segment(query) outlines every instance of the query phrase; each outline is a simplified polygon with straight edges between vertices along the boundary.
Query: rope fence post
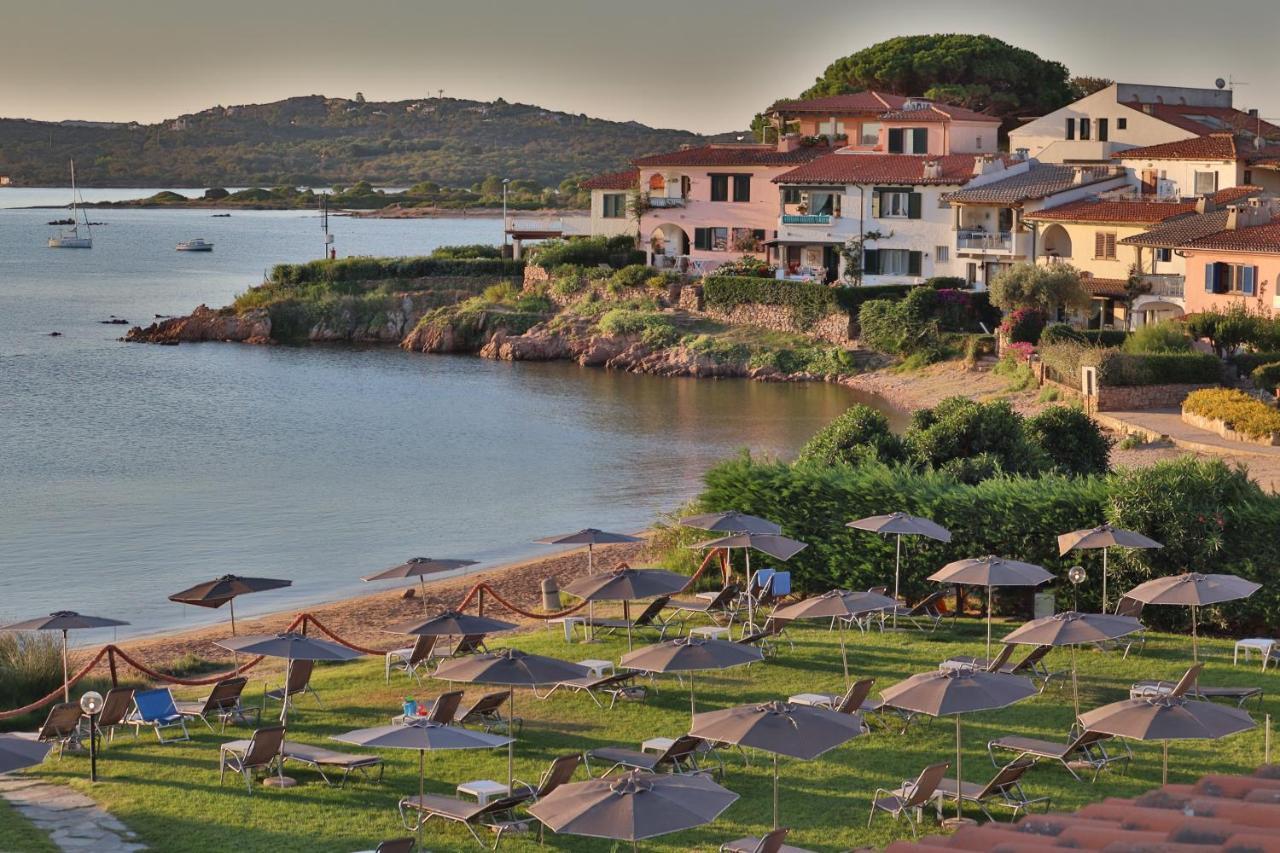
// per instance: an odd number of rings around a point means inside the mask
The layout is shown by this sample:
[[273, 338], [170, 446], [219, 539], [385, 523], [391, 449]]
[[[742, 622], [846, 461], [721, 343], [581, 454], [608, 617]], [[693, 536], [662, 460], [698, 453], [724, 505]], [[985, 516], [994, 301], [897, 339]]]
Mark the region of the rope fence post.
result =
[[480, 618], [484, 616], [485, 598], [484, 596], [485, 590], [482, 585], [479, 589], [477, 600], [477, 614]]
[[117, 666], [115, 658], [115, 650], [114, 646], [108, 646], [107, 652], [108, 658], [108, 663], [112, 688], [119, 687]]

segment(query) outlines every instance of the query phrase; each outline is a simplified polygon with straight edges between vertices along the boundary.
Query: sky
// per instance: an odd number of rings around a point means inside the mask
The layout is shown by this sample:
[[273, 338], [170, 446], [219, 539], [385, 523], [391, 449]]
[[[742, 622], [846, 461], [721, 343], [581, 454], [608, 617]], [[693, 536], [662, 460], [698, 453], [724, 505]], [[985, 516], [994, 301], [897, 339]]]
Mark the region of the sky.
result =
[[453, 0], [164, 0], [5, 0], [0, 18], [0, 117], [154, 122], [218, 105], [260, 103], [308, 93], [395, 101], [435, 94], [480, 100], [504, 99], [611, 119], [709, 132], [743, 129], [753, 114], [778, 98], [798, 95], [832, 60], [894, 35], [930, 32], [984, 32], [1067, 65], [1072, 73], [1130, 82], [1209, 87], [1218, 76], [1235, 80], [1235, 104], [1280, 120], [1280, 91], [1274, 72], [1280, 3], [1273, 0], [1022, 0], [867, 2], [863, 0], [594, 0]]

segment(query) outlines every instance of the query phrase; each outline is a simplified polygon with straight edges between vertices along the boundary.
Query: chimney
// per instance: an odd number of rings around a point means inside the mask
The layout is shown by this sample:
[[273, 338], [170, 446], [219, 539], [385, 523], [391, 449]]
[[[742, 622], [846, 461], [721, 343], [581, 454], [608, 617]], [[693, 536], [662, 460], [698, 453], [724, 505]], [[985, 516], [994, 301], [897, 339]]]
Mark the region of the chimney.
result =
[[1249, 118], [1258, 118], [1259, 112], [1257, 108], [1252, 108], [1247, 111]]
[[1027, 161], [1029, 154], [1029, 148], [1021, 147], [1014, 150], [1014, 159], [1019, 162]]
[[798, 149], [801, 145], [802, 135], [795, 133], [781, 135], [778, 140], [777, 149], [778, 153], [787, 153]]
[[984, 155], [976, 155], [974, 159], [973, 176], [980, 176], [988, 172], [995, 159], [993, 155]]
[[942, 176], [942, 169], [940, 161], [933, 159], [927, 159], [923, 165], [923, 180], [939, 180]]
[[1232, 231], [1247, 225], [1247, 217], [1242, 217], [1239, 206], [1234, 204], [1226, 206], [1227, 216], [1223, 230]]
[[1214, 212], [1217, 208], [1212, 196], [1206, 195], [1198, 198], [1196, 202], [1196, 214], [1204, 214]]

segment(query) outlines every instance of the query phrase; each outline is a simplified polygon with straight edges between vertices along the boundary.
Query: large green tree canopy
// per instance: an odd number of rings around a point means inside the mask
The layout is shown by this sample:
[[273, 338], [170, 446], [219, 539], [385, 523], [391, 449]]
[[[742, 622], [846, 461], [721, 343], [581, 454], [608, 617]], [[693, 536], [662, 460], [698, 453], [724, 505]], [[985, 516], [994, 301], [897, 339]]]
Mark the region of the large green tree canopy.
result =
[[812, 98], [874, 89], [896, 94], [919, 96], [1001, 117], [1039, 115], [1059, 108], [1073, 100], [1068, 67], [987, 35], [953, 34], [897, 36], [834, 61], [801, 97]]

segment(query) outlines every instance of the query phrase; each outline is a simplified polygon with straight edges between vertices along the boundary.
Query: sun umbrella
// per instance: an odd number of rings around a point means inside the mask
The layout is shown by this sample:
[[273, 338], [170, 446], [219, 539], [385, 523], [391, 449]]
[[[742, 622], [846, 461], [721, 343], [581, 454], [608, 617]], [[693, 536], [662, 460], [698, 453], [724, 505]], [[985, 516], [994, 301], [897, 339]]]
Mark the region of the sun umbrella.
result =
[[1054, 578], [1041, 566], [994, 556], [956, 560], [929, 576], [929, 580], [944, 583], [986, 587], [988, 591], [986, 653], [987, 659], [991, 658], [991, 618], [993, 591], [995, 587], [1014, 586], [1038, 586]]
[[[747, 583], [751, 585], [750, 551], [755, 550], [785, 562], [808, 546], [807, 544], [775, 533], [747, 533], [737, 533], [691, 546], [696, 550], [724, 549], [728, 551], [741, 548], [745, 554]], [[748, 595], [748, 618], [743, 627], [744, 633], [757, 628], [754, 622], [754, 597]]]
[[1072, 680], [1075, 715], [1080, 716], [1076, 659], [1076, 647], [1081, 644], [1089, 644], [1111, 640], [1143, 630], [1142, 624], [1134, 617], [1066, 611], [1026, 623], [1004, 638], [1004, 642], [1034, 645], [1070, 646], [1072, 658]]
[[1248, 597], [1262, 586], [1234, 575], [1187, 573], [1181, 575], [1158, 578], [1145, 582], [1127, 592], [1126, 596], [1146, 604], [1190, 606], [1192, 618], [1193, 658], [1198, 662], [1197, 608], [1205, 606]]
[[169, 596], [170, 601], [209, 608], [217, 608], [229, 603], [231, 629], [233, 637], [236, 633], [234, 606], [234, 599], [240, 595], [292, 586], [292, 581], [280, 579], [245, 577], [228, 574], [212, 580], [198, 584], [183, 591]]
[[766, 751], [773, 755], [773, 828], [779, 827], [778, 783], [778, 756], [783, 755], [808, 761], [864, 733], [861, 715], [839, 713], [832, 710], [775, 701], [762, 704], [746, 705], [696, 715], [689, 733], [713, 743], [725, 742]]
[[[900, 512], [894, 512], [887, 515], [872, 516], [847, 523], [847, 527], [888, 535], [896, 535], [895, 575], [893, 596], [896, 602], [899, 598], [899, 590], [902, 535], [922, 535], [946, 543], [951, 541], [951, 533], [940, 525], [928, 519], [913, 516]], [[893, 625], [896, 629], [896, 609], [893, 615]]]
[[[594, 575], [593, 549], [596, 544], [617, 544], [643, 541], [642, 538], [625, 534], [612, 533], [593, 528], [587, 528], [573, 533], [546, 537], [534, 541], [538, 544], [557, 545], [586, 545], [588, 552], [588, 575]], [[595, 640], [589, 623], [593, 621], [594, 609], [593, 603], [589, 602], [588, 607], [589, 618], [585, 641], [591, 642]]]
[[689, 672], [691, 716], [696, 713], [693, 672], [697, 671], [726, 669], [763, 660], [763, 654], [759, 647], [694, 636], [687, 636], [644, 647], [622, 656], [620, 662], [622, 666], [647, 672]]
[[[1087, 730], [1143, 741], [1162, 740], [1162, 784], [1168, 780], [1168, 745], [1170, 740], [1195, 739], [1216, 739], [1253, 728], [1255, 723], [1245, 710], [1206, 701], [1191, 700], [1176, 694], [1118, 701], [1080, 715], [1080, 724]], [[1198, 663], [1184, 678], [1183, 682], [1194, 681], [1199, 669]]]
[[623, 602], [624, 620], [627, 624], [628, 649], [632, 649], [632, 639], [629, 601], [674, 594], [682, 590], [689, 584], [690, 577], [660, 569], [628, 568], [580, 578], [569, 583], [565, 588], [565, 592], [588, 601], [619, 600]]
[[738, 795], [722, 787], [705, 775], [659, 774], [631, 771], [624, 774], [562, 785], [527, 809], [529, 813], [555, 832], [631, 842], [634, 848], [637, 841], [704, 825], [714, 820], [738, 799]]
[[1065, 556], [1071, 550], [1101, 549], [1103, 553], [1102, 596], [1102, 611], [1106, 612], [1108, 605], [1107, 595], [1108, 555], [1110, 547], [1123, 547], [1141, 549], [1158, 549], [1163, 547], [1161, 543], [1136, 532], [1113, 527], [1105, 523], [1094, 528], [1078, 530], [1057, 536], [1061, 556]]
[[775, 609], [771, 618], [783, 620], [808, 619], [836, 619], [838, 624], [845, 688], [849, 687], [849, 678], [845, 637], [845, 622], [848, 618], [896, 607], [896, 602], [885, 596], [869, 592], [852, 593], [840, 590], [832, 590], [821, 595]]
[[0, 774], [7, 773], [38, 765], [42, 762], [52, 747], [51, 743], [32, 740], [12, 734], [0, 734]]
[[[215, 642], [220, 646], [234, 652], [278, 658], [286, 660], [286, 693], [293, 661], [298, 660], [323, 661], [347, 661], [359, 658], [363, 654], [338, 643], [307, 636], [300, 633], [292, 632], [266, 635], [248, 635]], [[286, 723], [289, 698], [286, 694], [282, 699], [281, 723]]]
[[518, 628], [516, 624], [487, 617], [475, 616], [454, 610], [447, 610], [423, 619], [415, 619], [395, 624], [384, 629], [389, 632], [394, 633], [427, 636], [459, 636], [494, 633]]
[[84, 615], [71, 611], [57, 611], [45, 616], [0, 627], [0, 631], [60, 631], [62, 636], [62, 657], [64, 680], [64, 702], [69, 702], [69, 679], [68, 634], [69, 630], [79, 630], [128, 625], [128, 622], [102, 617]]
[[959, 668], [924, 673], [913, 676], [882, 691], [881, 695], [886, 705], [935, 717], [955, 715], [956, 737], [957, 820], [961, 817], [961, 802], [959, 787], [963, 780], [961, 761], [961, 714], [1007, 707], [1038, 692], [1029, 678], [1000, 673], [991, 673], [969, 668]]
[[[434, 678], [452, 682], [488, 684], [511, 687], [534, 687], [589, 676], [590, 672], [586, 667], [555, 658], [528, 653], [517, 649], [504, 649], [479, 655], [471, 655], [442, 663], [433, 674]], [[514, 778], [514, 740], [508, 746], [508, 790]], [[515, 696], [513, 688], [508, 704], [508, 732], [513, 731]]]
[[361, 580], [367, 582], [384, 580], [418, 578], [424, 610], [426, 606], [425, 585], [425, 576], [451, 571], [477, 564], [477, 561], [462, 559], [440, 559], [425, 557], [413, 557], [404, 563], [374, 574], [362, 577]]
[[[445, 725], [423, 720], [414, 720], [404, 724], [363, 729], [332, 736], [333, 740], [368, 748], [412, 749], [419, 752], [419, 779], [418, 794], [420, 798], [424, 795], [424, 760], [426, 751], [491, 748], [510, 744], [512, 738], [476, 731], [457, 726]], [[418, 850], [422, 843], [422, 823], [418, 823]]]
[[686, 517], [680, 520], [681, 525], [715, 532], [768, 534], [780, 534], [782, 529], [780, 525], [764, 518], [733, 511], [702, 514]]

